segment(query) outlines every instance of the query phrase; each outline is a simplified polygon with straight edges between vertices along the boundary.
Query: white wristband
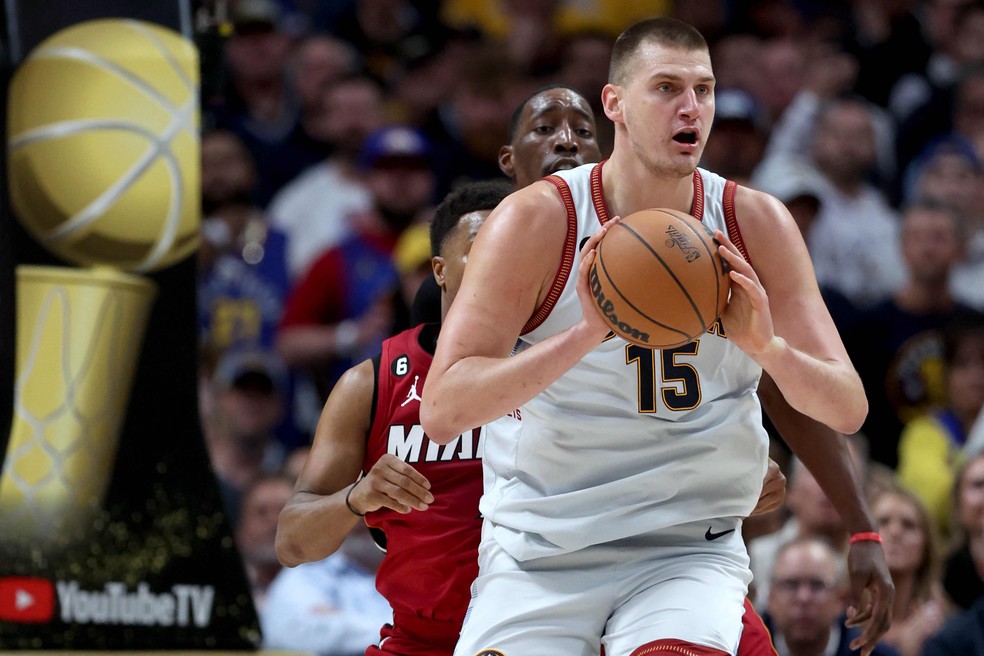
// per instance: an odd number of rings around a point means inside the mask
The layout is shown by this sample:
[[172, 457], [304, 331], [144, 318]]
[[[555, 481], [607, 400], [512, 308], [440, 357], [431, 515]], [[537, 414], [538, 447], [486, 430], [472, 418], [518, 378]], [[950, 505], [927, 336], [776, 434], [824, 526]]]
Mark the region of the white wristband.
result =
[[333, 345], [336, 353], [342, 355], [348, 355], [352, 353], [357, 345], [359, 340], [359, 329], [356, 321], [352, 320], [344, 320], [336, 324], [333, 336]]

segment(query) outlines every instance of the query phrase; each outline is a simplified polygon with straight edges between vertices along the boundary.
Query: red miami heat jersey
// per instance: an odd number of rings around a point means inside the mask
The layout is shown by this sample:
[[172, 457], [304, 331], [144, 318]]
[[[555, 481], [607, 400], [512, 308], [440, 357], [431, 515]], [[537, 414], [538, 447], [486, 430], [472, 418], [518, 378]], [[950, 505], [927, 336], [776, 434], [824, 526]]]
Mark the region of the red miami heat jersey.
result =
[[430, 366], [437, 332], [436, 325], [422, 325], [401, 333], [383, 342], [377, 375], [377, 390], [374, 415], [363, 468], [367, 472], [384, 453], [391, 453], [413, 466], [430, 481], [434, 501], [426, 511], [413, 510], [406, 515], [387, 509], [367, 513], [366, 523], [386, 535], [386, 554], [376, 576], [376, 587], [394, 608], [394, 625], [383, 628], [381, 646], [368, 649], [367, 654], [435, 655], [452, 653], [470, 599], [470, 586], [477, 573], [477, 553], [482, 523], [478, 509], [482, 488], [483, 432], [479, 428], [465, 433], [443, 447], [427, 439], [419, 420], [420, 395]]

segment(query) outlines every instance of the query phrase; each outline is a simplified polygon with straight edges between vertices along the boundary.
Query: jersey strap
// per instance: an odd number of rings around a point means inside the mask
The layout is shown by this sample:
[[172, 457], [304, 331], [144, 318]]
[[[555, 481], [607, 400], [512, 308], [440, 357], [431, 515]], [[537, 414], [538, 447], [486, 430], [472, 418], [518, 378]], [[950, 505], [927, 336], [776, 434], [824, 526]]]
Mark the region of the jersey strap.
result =
[[745, 260], [750, 264], [752, 264], [742, 237], [736, 216], [735, 195], [737, 187], [737, 183], [731, 180], [726, 180], [723, 196], [723, 206], [727, 230], [729, 239], [734, 243]]
[[551, 175], [543, 179], [553, 184], [557, 188], [566, 209], [568, 225], [563, 248], [562, 259], [546, 299], [534, 313], [523, 328], [520, 334], [525, 334], [537, 328], [548, 316], [559, 298], [567, 282], [577, 253], [577, 218], [575, 206], [570, 188], [565, 180], [557, 176]]

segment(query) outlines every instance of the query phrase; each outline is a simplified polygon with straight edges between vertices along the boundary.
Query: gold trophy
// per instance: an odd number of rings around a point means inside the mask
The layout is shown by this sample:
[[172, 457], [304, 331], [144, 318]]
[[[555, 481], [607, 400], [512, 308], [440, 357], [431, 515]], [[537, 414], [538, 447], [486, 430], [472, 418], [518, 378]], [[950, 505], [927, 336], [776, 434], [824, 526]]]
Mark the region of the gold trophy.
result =
[[41, 245], [77, 267], [21, 266], [17, 268], [15, 393], [11, 433], [0, 479], [0, 541], [49, 548], [83, 538], [101, 510], [156, 288], [153, 282], [138, 274], [162, 269], [190, 255], [197, 247], [199, 222], [198, 54], [193, 44], [178, 33], [155, 24], [129, 19], [105, 19], [76, 24], [39, 43], [13, 75], [8, 95], [8, 183], [14, 216]]

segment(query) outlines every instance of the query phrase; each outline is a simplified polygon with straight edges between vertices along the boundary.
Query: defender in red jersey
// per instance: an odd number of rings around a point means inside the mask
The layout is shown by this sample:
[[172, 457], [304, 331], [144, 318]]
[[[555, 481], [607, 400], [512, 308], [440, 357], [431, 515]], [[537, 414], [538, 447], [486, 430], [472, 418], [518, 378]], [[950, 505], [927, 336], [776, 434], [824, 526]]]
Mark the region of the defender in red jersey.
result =
[[[420, 655], [452, 654], [469, 600], [469, 587], [477, 572], [477, 549], [482, 528], [477, 506], [482, 492], [481, 429], [469, 430], [445, 446], [430, 442], [419, 424], [419, 396], [430, 365], [439, 326], [426, 323], [384, 341], [381, 355], [347, 370], [327, 400], [310, 453], [296, 485], [295, 494], [280, 517], [277, 539], [277, 556], [288, 566], [321, 559], [333, 553], [362, 516], [386, 554], [376, 576], [377, 589], [392, 604], [394, 621], [382, 628], [380, 644], [368, 647], [366, 654]], [[445, 312], [456, 292], [470, 245], [486, 216], [513, 188], [502, 181], [469, 184], [451, 193], [438, 208], [431, 226], [434, 275], [442, 291], [442, 308]]]

